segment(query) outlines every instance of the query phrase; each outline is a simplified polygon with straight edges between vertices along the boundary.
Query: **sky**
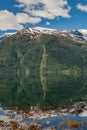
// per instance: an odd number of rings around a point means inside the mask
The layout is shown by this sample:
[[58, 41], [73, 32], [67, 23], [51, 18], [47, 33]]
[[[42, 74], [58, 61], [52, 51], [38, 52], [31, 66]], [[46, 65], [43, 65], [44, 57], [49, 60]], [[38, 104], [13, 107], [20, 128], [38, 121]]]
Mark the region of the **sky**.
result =
[[24, 28], [31, 27], [36, 27], [38, 26], [48, 28], [55, 28], [61, 30], [72, 30], [83, 29], [87, 29], [87, 0], [0, 0], [0, 36], [6, 33], [12, 33], [18, 31], [19, 31]]

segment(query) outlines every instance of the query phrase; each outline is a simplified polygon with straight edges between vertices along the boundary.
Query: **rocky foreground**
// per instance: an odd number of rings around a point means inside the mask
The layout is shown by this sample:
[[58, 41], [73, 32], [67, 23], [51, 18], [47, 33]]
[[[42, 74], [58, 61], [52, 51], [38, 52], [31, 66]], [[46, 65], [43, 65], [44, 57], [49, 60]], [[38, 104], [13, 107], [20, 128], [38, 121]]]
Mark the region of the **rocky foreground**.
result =
[[[43, 130], [41, 124], [37, 122], [33, 121], [35, 120], [38, 120], [48, 118], [60, 116], [68, 116], [72, 115], [81, 116], [87, 116], [87, 107], [86, 103], [82, 102], [80, 102], [73, 105], [74, 106], [65, 107], [65, 106], [62, 108], [58, 108], [54, 110], [45, 110], [43, 111], [36, 107], [31, 107], [31, 109], [29, 110], [17, 110], [19, 109], [13, 110], [5, 110], [1, 108], [0, 109], [1, 113], [0, 114], [0, 130]], [[62, 126], [67, 126], [68, 128], [66, 130], [70, 130], [68, 129], [72, 127], [75, 128], [83, 125], [87, 125], [87, 123], [85, 122], [79, 122], [73, 121], [70, 119], [66, 121], [62, 121], [60, 122], [60, 126]], [[44, 130], [60, 130], [57, 128], [59, 127], [55, 126], [53, 127], [52, 127], [45, 129]], [[22, 122], [23, 119], [30, 119], [34, 120], [31, 122]], [[63, 127], [63, 129], [60, 129], [61, 130], [64, 130], [64, 129], [65, 128]], [[49, 120], [47, 122], [49, 125]]]

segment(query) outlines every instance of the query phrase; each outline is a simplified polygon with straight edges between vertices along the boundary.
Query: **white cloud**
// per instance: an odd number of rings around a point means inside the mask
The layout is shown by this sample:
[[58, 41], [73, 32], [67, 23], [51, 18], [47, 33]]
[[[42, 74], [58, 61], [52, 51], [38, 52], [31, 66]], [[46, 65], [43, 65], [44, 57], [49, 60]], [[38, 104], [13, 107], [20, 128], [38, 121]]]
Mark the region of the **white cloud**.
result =
[[25, 7], [24, 6], [24, 4], [20, 4], [18, 5], [14, 5], [14, 7], [21, 8]]
[[50, 25], [50, 21], [49, 23], [47, 20], [46, 25]]
[[[9, 12], [8, 10], [0, 10], [0, 30], [20, 30], [24, 28], [23, 24], [29, 23], [34, 24], [38, 23], [42, 20], [44, 19], [42, 18], [51, 19], [55, 19], [56, 17], [58, 18], [60, 16], [66, 18], [70, 18], [69, 12], [71, 8], [68, 5], [68, 4], [67, 0], [14, 0], [18, 2], [18, 4], [14, 5], [14, 7], [21, 8], [21, 9], [23, 13], [19, 12], [18, 11], [15, 15], [13, 12]], [[50, 23], [48, 22], [46, 22], [46, 25], [50, 25]]]
[[10, 30], [14, 29], [15, 30], [19, 30], [23, 28], [23, 26], [16, 21], [16, 16], [12, 13], [6, 10], [1, 10], [0, 13], [0, 30]]
[[36, 17], [30, 17], [28, 14], [24, 13], [18, 13], [15, 15], [11, 12], [10, 12], [7, 10], [3, 10], [1, 11], [0, 12], [0, 30], [19, 30], [23, 29], [23, 25], [21, 24], [32, 23], [33, 24], [38, 23], [42, 20], [41, 19]]
[[16, 1], [25, 5], [27, 5], [25, 6], [36, 4], [34, 5], [38, 4], [38, 1], [40, 2], [40, 0], [17, 0]]
[[17, 22], [22, 24], [29, 23], [35, 24], [40, 22], [42, 20], [40, 18], [36, 17], [30, 17], [28, 14], [24, 13], [17, 13], [16, 16]]
[[28, 14], [34, 17], [37, 17], [50, 19], [54, 19], [56, 17], [60, 16], [65, 18], [69, 18], [70, 17], [69, 12], [71, 8], [68, 6], [67, 0], [15, 0], [20, 4], [24, 4], [24, 11], [28, 13], [30, 13]]
[[77, 9], [81, 9], [79, 10], [83, 11], [87, 12], [87, 5], [83, 5], [79, 3], [77, 6]]

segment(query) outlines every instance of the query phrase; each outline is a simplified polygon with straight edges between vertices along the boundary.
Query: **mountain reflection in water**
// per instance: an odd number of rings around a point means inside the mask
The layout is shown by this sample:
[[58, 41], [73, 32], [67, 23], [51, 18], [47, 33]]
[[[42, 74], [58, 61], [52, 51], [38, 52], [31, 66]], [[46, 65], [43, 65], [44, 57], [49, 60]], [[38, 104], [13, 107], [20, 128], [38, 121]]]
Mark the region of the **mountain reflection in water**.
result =
[[46, 90], [45, 98], [43, 101], [43, 94], [44, 94], [42, 85], [40, 80], [41, 79], [37, 77], [37, 78], [33, 76], [34, 77], [20, 78], [16, 77], [8, 76], [1, 78], [0, 79], [0, 101], [1, 105], [9, 107], [14, 107], [18, 106], [19, 108], [23, 108], [33, 106], [39, 105], [38, 106], [44, 109], [45, 108], [54, 108], [58, 106], [67, 105], [72, 104], [77, 101], [86, 101], [87, 99], [87, 82], [86, 73], [84, 76], [83, 74], [75, 75], [57, 74], [59, 75], [51, 76], [53, 75], [49, 76], [48, 75], [44, 78], [46, 78], [46, 81], [45, 81], [47, 89]]

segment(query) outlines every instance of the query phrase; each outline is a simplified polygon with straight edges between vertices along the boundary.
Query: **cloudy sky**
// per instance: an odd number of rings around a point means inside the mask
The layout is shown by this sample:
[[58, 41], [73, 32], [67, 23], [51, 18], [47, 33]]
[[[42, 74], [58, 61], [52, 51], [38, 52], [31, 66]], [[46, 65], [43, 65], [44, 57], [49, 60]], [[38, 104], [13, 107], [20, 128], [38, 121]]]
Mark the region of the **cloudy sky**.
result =
[[79, 29], [87, 29], [87, 0], [0, 0], [0, 35], [4, 34], [2, 33], [18, 31], [24, 28], [29, 27], [42, 26], [40, 27], [54, 28], [66, 30]]

